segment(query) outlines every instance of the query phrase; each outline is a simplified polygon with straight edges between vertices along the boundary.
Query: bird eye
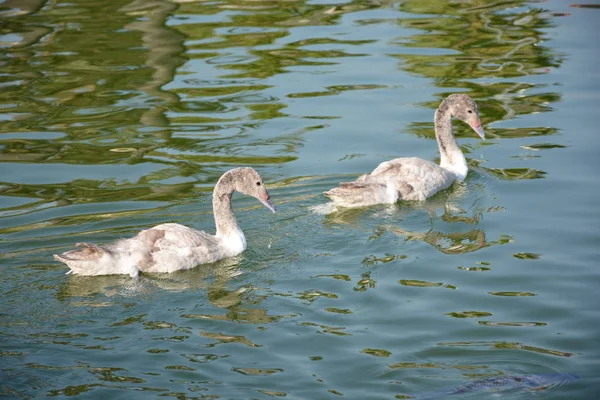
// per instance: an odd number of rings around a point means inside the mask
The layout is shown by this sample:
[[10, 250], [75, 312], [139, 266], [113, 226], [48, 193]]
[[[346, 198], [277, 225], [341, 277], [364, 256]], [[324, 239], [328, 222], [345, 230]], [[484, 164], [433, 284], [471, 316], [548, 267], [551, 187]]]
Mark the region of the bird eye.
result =
[[469, 109], [467, 112], [470, 114], [472, 114], [473, 111]]
[[261, 182], [259, 180], [257, 183], [256, 181], [256, 186], [261, 186]]

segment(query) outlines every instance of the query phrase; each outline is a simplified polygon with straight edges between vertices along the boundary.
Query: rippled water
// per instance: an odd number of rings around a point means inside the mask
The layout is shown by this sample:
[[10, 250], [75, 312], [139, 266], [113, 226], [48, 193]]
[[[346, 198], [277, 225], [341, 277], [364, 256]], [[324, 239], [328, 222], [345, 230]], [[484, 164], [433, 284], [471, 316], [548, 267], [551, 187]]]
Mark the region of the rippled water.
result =
[[[593, 399], [600, 393], [600, 337], [597, 264], [599, 243], [597, 111], [600, 99], [598, 2], [574, 5], [561, 1], [302, 1], [234, 0], [196, 1], [137, 0], [132, 2], [5, 0], [0, 3], [0, 302], [0, 395], [11, 398], [79, 395], [96, 399], [165, 396], [181, 398], [410, 398], [494, 377], [552, 373], [580, 375], [578, 381], [553, 383], [541, 390], [503, 393], [504, 398]], [[105, 243], [167, 220], [213, 231], [210, 194], [218, 177], [232, 166], [255, 166], [267, 183], [279, 213], [272, 215], [254, 199], [238, 196], [233, 203], [248, 240], [248, 250], [239, 257], [171, 275], [84, 277], [65, 275], [67, 268], [51, 258], [80, 241]], [[435, 107], [447, 94], [466, 91], [478, 101], [488, 139], [481, 142], [463, 123], [454, 126], [471, 168], [467, 180], [425, 202], [373, 207], [326, 214], [313, 211], [326, 202], [322, 192], [391, 158], [408, 155], [437, 160], [432, 121]], [[466, 393], [455, 398], [481, 398], [481, 393]]]

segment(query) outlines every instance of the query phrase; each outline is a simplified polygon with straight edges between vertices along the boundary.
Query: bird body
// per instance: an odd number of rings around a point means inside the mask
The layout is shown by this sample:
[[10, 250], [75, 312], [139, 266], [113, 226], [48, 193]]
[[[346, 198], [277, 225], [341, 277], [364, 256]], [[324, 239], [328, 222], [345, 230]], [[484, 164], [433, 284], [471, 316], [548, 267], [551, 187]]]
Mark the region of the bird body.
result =
[[217, 230], [215, 235], [174, 223], [165, 223], [142, 231], [132, 238], [118, 240], [112, 243], [100, 246], [95, 244], [77, 243], [77, 249], [54, 255], [55, 259], [70, 266], [70, 273], [85, 275], [128, 274], [135, 277], [139, 272], [156, 273], [166, 273], [193, 268], [200, 264], [210, 263], [242, 253], [246, 248], [246, 239], [236, 220], [231, 207], [232, 193], [236, 191], [253, 196], [274, 212], [275, 210], [261, 177], [251, 168], [238, 168], [226, 172], [218, 181], [213, 192], [213, 211]]
[[452, 131], [452, 117], [454, 116], [466, 122], [484, 139], [484, 133], [480, 122], [476, 103], [469, 96], [462, 94], [448, 96], [440, 105], [435, 114], [435, 131], [441, 158], [440, 165], [417, 157], [407, 157], [394, 159], [382, 163], [369, 174], [363, 175], [353, 182], [342, 182], [340, 186], [325, 192], [335, 205], [346, 207], [360, 207], [383, 203], [394, 203], [400, 200], [424, 200], [441, 190], [448, 188], [456, 180], [464, 180], [468, 172], [468, 166], [465, 158], [457, 143]]

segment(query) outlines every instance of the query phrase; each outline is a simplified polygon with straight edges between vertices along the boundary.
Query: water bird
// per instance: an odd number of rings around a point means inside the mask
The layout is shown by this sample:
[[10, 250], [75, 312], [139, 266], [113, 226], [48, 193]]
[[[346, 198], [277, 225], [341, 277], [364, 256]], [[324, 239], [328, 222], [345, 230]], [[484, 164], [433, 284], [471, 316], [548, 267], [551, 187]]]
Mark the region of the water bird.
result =
[[66, 264], [70, 269], [69, 273], [92, 276], [98, 275], [127, 274], [137, 276], [139, 272], [158, 273], [168, 273], [192, 268], [200, 264], [212, 263], [222, 259], [240, 254], [246, 249], [246, 239], [236, 220], [231, 205], [232, 194], [236, 191], [256, 198], [274, 213], [275, 207], [260, 175], [252, 168], [245, 167], [229, 170], [222, 175], [213, 190], [213, 210], [216, 228], [215, 235], [174, 223], [165, 223], [142, 231], [132, 238], [119, 240], [102, 246], [88, 243], [76, 243], [77, 249], [54, 255], [55, 259]]
[[480, 121], [477, 104], [466, 94], [452, 94], [442, 101], [435, 113], [434, 122], [435, 132], [441, 159], [439, 165], [417, 157], [403, 157], [384, 162], [369, 174], [365, 174], [352, 182], [342, 182], [339, 186], [323, 193], [332, 200], [334, 206], [351, 207], [360, 207], [383, 203], [394, 203], [400, 200], [424, 200], [441, 190], [448, 188], [455, 180], [464, 180], [468, 171], [467, 162], [457, 142], [452, 130], [452, 118], [455, 117], [467, 123], [481, 138], [485, 140], [485, 135]]
[[453, 396], [463, 394], [487, 392], [496, 395], [502, 393], [508, 393], [521, 390], [536, 391], [542, 391], [552, 386], [574, 381], [580, 377], [567, 373], [549, 373], [547, 374], [511, 375], [494, 377], [472, 381], [454, 388], [433, 392], [425, 393], [415, 398], [419, 400], [424, 400], [445, 399], [449, 396]]

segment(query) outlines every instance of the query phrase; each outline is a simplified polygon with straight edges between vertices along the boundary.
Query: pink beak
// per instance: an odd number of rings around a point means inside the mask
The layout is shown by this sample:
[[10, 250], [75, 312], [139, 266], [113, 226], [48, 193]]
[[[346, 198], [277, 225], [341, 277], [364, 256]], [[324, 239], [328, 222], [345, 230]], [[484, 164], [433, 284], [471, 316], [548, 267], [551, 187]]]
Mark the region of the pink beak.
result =
[[262, 203], [274, 213], [276, 212], [276, 209], [272, 202], [269, 194], [265, 190], [265, 194], [261, 194], [258, 199]]
[[478, 116], [477, 115], [473, 115], [469, 124], [474, 131], [479, 135], [481, 139], [485, 139], [485, 134]]

